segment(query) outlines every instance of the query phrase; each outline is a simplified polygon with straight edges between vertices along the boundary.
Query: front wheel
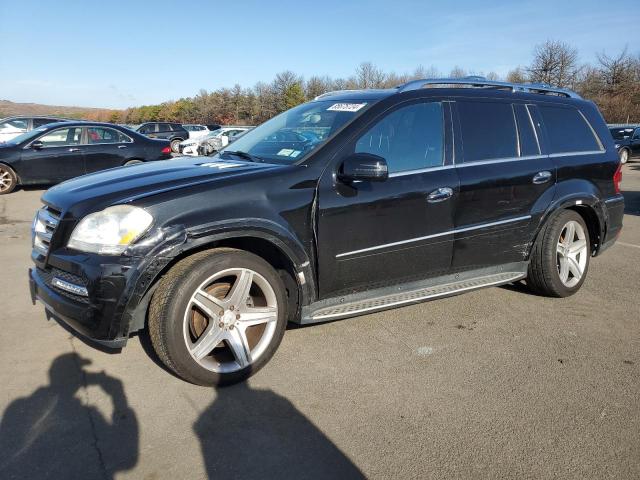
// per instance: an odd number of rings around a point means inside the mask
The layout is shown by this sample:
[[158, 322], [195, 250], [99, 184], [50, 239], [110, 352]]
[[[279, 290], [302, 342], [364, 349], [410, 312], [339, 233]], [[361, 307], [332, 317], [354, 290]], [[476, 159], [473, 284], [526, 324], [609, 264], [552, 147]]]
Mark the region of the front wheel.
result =
[[581, 215], [572, 210], [563, 210], [545, 224], [538, 236], [532, 250], [527, 279], [527, 283], [533, 291], [543, 295], [555, 297], [566, 297], [572, 295], [580, 289], [586, 277], [591, 254], [589, 232], [587, 227]]
[[149, 312], [149, 332], [155, 351], [166, 366], [183, 379], [199, 385], [226, 385], [244, 380], [264, 366], [274, 354], [280, 343], [286, 327], [286, 304], [285, 289], [279, 276], [269, 264], [258, 256], [236, 249], [223, 248], [197, 253], [179, 262], [164, 276], [153, 296]]
[[11, 193], [15, 189], [17, 185], [17, 176], [13, 170], [9, 167], [5, 165], [0, 164], [0, 195], [5, 194]]

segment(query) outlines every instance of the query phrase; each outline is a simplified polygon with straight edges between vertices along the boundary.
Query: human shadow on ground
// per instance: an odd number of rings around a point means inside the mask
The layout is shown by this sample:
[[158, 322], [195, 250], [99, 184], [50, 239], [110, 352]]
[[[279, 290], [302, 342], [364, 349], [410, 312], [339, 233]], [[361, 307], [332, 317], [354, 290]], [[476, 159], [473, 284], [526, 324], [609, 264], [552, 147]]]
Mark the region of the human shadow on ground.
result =
[[[75, 353], [66, 353], [57, 357], [52, 363], [49, 371], [50, 383], [34, 391], [30, 396], [14, 400], [6, 409], [0, 421], [0, 479], [112, 479], [116, 473], [134, 468], [138, 460], [139, 429], [135, 413], [128, 404], [121, 381], [104, 373], [87, 372], [84, 368], [90, 361]], [[87, 387], [92, 385], [100, 387], [112, 400], [113, 411], [110, 421], [95, 407], [87, 404]]]
[[194, 424], [194, 430], [200, 441], [204, 462], [209, 479], [339, 479], [365, 478], [348, 457], [343, 453], [287, 399], [269, 390], [253, 389], [244, 382], [234, 386], [218, 389], [215, 400], [200, 416]]

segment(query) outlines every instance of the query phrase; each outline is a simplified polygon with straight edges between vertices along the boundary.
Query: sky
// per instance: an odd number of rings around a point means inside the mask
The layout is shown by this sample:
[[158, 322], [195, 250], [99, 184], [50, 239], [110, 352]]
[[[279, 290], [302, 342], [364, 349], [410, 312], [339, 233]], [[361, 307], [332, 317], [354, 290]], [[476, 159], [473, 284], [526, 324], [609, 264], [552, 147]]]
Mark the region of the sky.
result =
[[213, 90], [238, 84], [247, 88], [259, 81], [271, 81], [277, 72], [289, 69], [302, 76], [323, 75], [349, 77], [360, 62], [369, 61], [386, 71], [411, 72], [420, 64], [447, 74], [455, 65], [476, 73], [494, 71], [502, 76], [516, 66], [529, 64], [535, 45], [550, 39], [563, 41], [578, 49], [581, 62], [595, 62], [597, 52], [617, 54], [626, 46], [631, 54], [640, 54], [640, 36], [619, 11], [601, 0], [562, 1], [554, 0], [483, 2], [470, 0], [444, 1], [413, 0], [235, 1], [108, 0], [99, 2], [77, 1], [0, 0], [0, 99], [56, 105], [114, 108], [152, 104], [197, 94], [200, 89]]

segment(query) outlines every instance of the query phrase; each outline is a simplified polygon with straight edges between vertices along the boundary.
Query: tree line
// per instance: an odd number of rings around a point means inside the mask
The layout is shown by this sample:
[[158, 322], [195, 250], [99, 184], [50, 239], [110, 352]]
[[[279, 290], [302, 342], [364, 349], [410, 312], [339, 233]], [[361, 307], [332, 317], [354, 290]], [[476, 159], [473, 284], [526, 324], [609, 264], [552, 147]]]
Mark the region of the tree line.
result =
[[347, 89], [380, 88], [392, 87], [414, 79], [447, 77], [458, 78], [470, 75], [481, 75], [493, 80], [504, 80], [512, 82], [523, 82], [546, 83], [556, 87], [569, 88], [597, 104], [608, 123], [640, 123], [640, 55], [630, 55], [626, 48], [616, 55], [598, 54], [595, 64], [585, 64], [580, 62], [577, 49], [561, 41], [550, 40], [535, 47], [530, 64], [514, 68], [503, 78], [494, 72], [475, 72], [456, 67], [446, 75], [432, 67], [427, 68], [420, 66], [410, 73], [399, 74], [392, 72], [386, 72], [369, 62], [360, 63], [353, 75], [346, 78], [331, 78], [327, 76], [312, 76], [306, 79], [290, 71], [281, 72], [269, 83], [259, 82], [251, 88], [244, 88], [237, 84], [231, 88], [221, 88], [214, 91], [201, 90], [197, 95], [155, 105], [147, 105], [120, 110], [98, 110], [87, 115], [88, 119], [115, 123], [138, 124], [147, 121], [162, 121], [209, 124], [213, 123], [257, 125], [279, 113], [328, 91]]

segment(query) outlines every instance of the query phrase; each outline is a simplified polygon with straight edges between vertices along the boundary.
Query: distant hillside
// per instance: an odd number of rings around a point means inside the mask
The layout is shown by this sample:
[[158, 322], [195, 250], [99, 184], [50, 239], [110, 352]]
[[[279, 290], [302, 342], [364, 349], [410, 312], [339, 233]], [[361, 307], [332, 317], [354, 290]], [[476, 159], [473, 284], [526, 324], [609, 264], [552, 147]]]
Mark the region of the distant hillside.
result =
[[32, 103], [17, 103], [6, 100], [0, 100], [0, 118], [15, 115], [52, 115], [72, 118], [96, 120], [101, 119], [107, 120], [112, 114], [117, 115], [121, 111], [115, 110], [69, 106], [57, 106]]

